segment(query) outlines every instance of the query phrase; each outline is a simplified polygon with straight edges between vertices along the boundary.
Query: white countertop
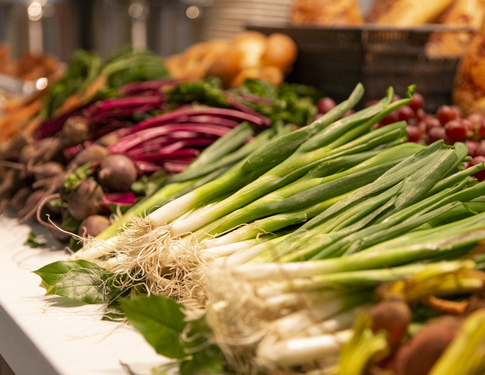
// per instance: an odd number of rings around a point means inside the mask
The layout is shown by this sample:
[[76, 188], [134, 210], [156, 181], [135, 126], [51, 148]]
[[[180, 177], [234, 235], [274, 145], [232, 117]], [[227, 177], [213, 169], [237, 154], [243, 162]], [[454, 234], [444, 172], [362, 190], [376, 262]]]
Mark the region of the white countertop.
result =
[[62, 245], [56, 244], [40, 226], [33, 226], [35, 234], [44, 233], [43, 239], [49, 239], [49, 249], [33, 249], [23, 245], [32, 227], [26, 225], [18, 225], [15, 219], [0, 215], [0, 354], [17, 375], [54, 375], [125, 374], [120, 362], [126, 363], [139, 375], [150, 374], [151, 367], [167, 362], [164, 357], [157, 355], [138, 333], [128, 326], [100, 320], [103, 310], [101, 305], [83, 305], [75, 301], [60, 297], [52, 296], [45, 297], [45, 290], [40, 285], [41, 278], [31, 272], [55, 260], [66, 260], [66, 254], [62, 249]]

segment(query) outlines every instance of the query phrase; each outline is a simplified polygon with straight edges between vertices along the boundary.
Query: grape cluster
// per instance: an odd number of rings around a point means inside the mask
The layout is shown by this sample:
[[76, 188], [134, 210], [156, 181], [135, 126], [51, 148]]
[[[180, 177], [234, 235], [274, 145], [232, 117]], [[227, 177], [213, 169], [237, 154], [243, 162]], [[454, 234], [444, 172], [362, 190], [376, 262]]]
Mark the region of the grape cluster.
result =
[[[469, 154], [473, 159], [467, 165], [472, 166], [485, 161], [485, 117], [480, 114], [473, 114], [464, 118], [459, 107], [444, 105], [439, 107], [435, 115], [427, 113], [423, 110], [424, 98], [419, 93], [415, 93], [408, 105], [403, 106], [391, 113], [375, 126], [377, 128], [400, 121], [406, 121], [407, 124], [406, 129], [409, 141], [424, 144], [429, 144], [442, 139], [447, 144], [452, 144], [456, 142], [464, 142], [468, 148]], [[337, 105], [331, 98], [326, 97], [319, 100], [317, 103], [319, 113], [317, 117], [322, 116]], [[485, 179], [485, 170], [473, 175], [481, 181]], [[366, 107], [373, 105], [378, 101], [371, 101], [366, 104]], [[399, 96], [395, 95], [393, 101], [400, 100]], [[344, 116], [354, 113], [349, 111]]]

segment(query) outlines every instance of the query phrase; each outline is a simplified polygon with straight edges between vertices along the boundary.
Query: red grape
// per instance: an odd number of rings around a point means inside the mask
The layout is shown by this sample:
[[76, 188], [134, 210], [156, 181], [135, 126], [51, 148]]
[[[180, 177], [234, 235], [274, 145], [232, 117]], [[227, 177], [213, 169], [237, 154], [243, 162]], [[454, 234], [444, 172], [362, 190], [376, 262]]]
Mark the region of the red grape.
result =
[[481, 138], [485, 137], [485, 119], [483, 115], [476, 113], [474, 113], [467, 117], [467, 121], [468, 120], [472, 123], [473, 127], [471, 130], [475, 131], [477, 137]]
[[406, 122], [410, 119], [415, 117], [415, 114], [411, 107], [407, 106], [408, 105], [403, 105], [397, 110], [399, 121], [406, 121]]
[[422, 132], [420, 128], [416, 126], [412, 126], [408, 125], [407, 127], [406, 125], [407, 136], [408, 134], [408, 140], [411, 142], [418, 142], [420, 139], [422, 135]]
[[378, 100], [372, 100], [370, 101], [365, 104], [365, 108], [371, 107], [372, 106], [378, 103]]
[[472, 136], [473, 136], [474, 125], [473, 124], [470, 120], [466, 119], [462, 119], [460, 120], [463, 125], [467, 131], [467, 137]]
[[422, 133], [423, 133], [427, 132], [427, 128], [426, 123], [425, 121], [419, 121], [417, 125], [420, 129]]
[[325, 115], [321, 113], [317, 113], [313, 118], [312, 122], [313, 121], [315, 121], [321, 117]]
[[450, 121], [454, 120], [459, 117], [455, 109], [449, 106], [445, 105], [444, 105], [440, 107], [439, 106], [437, 113], [437, 117], [441, 124], [444, 125]]
[[317, 106], [319, 113], [320, 113], [324, 114], [328, 112], [336, 106], [336, 104], [334, 100], [328, 97], [324, 97], [319, 100], [318, 99]]
[[436, 141], [443, 139], [446, 143], [448, 140], [447, 135], [445, 129], [442, 127], [433, 127], [428, 131], [429, 139], [430, 137], [430, 142], [433, 143]]
[[349, 109], [342, 117], [342, 118], [347, 117], [355, 113], [355, 110], [351, 109]]
[[427, 117], [425, 121], [426, 125], [426, 129], [428, 133], [429, 133], [431, 129], [437, 127], [441, 127], [441, 124], [438, 119], [437, 119], [433, 117]]
[[[481, 162], [485, 162], [485, 156], [481, 156], [481, 155], [479, 156], [475, 156], [472, 161], [471, 160], [470, 166], [474, 166], [480, 164]], [[485, 178], [485, 170], [482, 170], [472, 175], [475, 177], [480, 181], [484, 180]]]
[[485, 141], [482, 140], [478, 145], [478, 148], [476, 150], [476, 156], [485, 156]]
[[417, 119], [413, 118], [412, 118], [407, 121], [407, 125], [413, 126], [417, 126], [418, 124], [418, 123]]
[[409, 104], [408, 105], [416, 112], [423, 107], [423, 105], [424, 101], [423, 96], [418, 93], [414, 93]]
[[451, 107], [456, 113], [458, 118], [462, 118], [463, 114], [461, 108], [455, 105], [452, 105]]
[[399, 116], [396, 110], [385, 117], [381, 122], [382, 125], [387, 125], [399, 121]]
[[465, 126], [462, 121], [458, 120], [453, 120], [449, 122], [445, 125], [445, 127], [446, 133], [449, 139], [454, 142], [458, 142], [462, 141], [466, 138], [467, 134], [467, 130]]
[[421, 121], [425, 118], [426, 114], [422, 108], [420, 108], [416, 111], [415, 112], [415, 116], [418, 121]]
[[469, 150], [468, 155], [473, 157], [477, 155], [476, 153], [479, 146], [479, 144], [475, 141], [466, 141], [465, 144]]

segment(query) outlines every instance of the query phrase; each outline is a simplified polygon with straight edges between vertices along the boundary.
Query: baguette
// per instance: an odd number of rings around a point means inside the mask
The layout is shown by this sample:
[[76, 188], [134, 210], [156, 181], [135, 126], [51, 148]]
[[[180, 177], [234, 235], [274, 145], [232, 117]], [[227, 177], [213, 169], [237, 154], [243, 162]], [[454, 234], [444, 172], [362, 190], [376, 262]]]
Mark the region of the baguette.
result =
[[291, 12], [291, 23], [296, 24], [336, 25], [344, 25], [361, 24], [363, 23], [363, 19], [358, 1], [354, 0], [296, 0], [293, 4]]
[[424, 24], [435, 19], [451, 4], [453, 0], [376, 0], [367, 17], [367, 22], [378, 24], [389, 25], [404, 27]]

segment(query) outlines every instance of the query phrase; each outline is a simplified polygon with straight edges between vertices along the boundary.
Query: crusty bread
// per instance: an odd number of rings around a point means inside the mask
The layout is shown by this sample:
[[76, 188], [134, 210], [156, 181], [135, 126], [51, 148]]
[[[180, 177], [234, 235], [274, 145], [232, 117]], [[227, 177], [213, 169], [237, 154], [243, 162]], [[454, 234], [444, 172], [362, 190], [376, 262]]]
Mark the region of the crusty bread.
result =
[[293, 4], [291, 12], [291, 23], [296, 24], [336, 25], [342, 25], [363, 24], [363, 18], [360, 9], [359, 2], [356, 0], [296, 0]]
[[453, 96], [453, 102], [461, 108], [465, 116], [474, 113], [480, 113], [485, 115], [485, 21], [474, 37], [457, 71]]
[[366, 19], [369, 23], [381, 24], [405, 27], [423, 24], [431, 21], [435, 19], [450, 5], [453, 0], [376, 0], [373, 5]]
[[[485, 0], [455, 0], [440, 19], [439, 23], [445, 25], [467, 27], [475, 30], [479, 29], [485, 15]], [[469, 32], [434, 32], [431, 36], [426, 48], [426, 53], [430, 58], [447, 57], [455, 57], [462, 56], [466, 51], [473, 37], [473, 33]]]

